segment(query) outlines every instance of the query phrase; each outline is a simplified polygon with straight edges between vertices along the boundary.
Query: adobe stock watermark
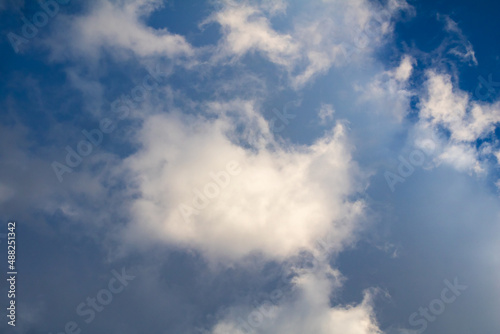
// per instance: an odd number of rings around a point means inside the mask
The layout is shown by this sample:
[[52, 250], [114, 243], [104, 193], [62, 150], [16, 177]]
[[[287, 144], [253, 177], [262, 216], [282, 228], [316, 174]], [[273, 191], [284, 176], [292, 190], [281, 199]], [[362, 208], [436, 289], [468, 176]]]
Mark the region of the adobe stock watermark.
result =
[[434, 322], [440, 314], [441, 315], [445, 310], [447, 305], [455, 302], [458, 296], [460, 296], [467, 288], [467, 286], [459, 284], [457, 276], [455, 277], [453, 283], [446, 279], [444, 280], [445, 288], [441, 291], [440, 298], [432, 300], [427, 307], [420, 307], [418, 311], [413, 313], [409, 316], [409, 324], [414, 327], [418, 327], [415, 333], [422, 334], [427, 328], [429, 322]]
[[[135, 276], [128, 275], [123, 267], [120, 274], [117, 270], [112, 270], [111, 272], [113, 276], [108, 282], [107, 287], [98, 291], [95, 296], [86, 298], [88, 299], [76, 306], [76, 314], [84, 319], [82, 320], [87, 324], [91, 323], [96, 317], [96, 312], [102, 312], [113, 300], [114, 296], [124, 291], [124, 289], [128, 286], [129, 282], [135, 279]], [[64, 325], [64, 330], [56, 333], [57, 334], [79, 334], [83, 332], [77, 321], [69, 321]], [[49, 334], [53, 334], [51, 331]]]
[[27, 43], [38, 35], [39, 29], [47, 25], [51, 19], [55, 17], [60, 12], [60, 5], [66, 5], [72, 0], [39, 0], [40, 10], [35, 13], [30, 20], [23, 16], [22, 18], [23, 24], [21, 31], [22, 37], [13, 32], [8, 32], [7, 37], [12, 47], [16, 53], [19, 53], [21, 45]]
[[478, 99], [485, 101], [489, 99], [493, 100], [497, 95], [497, 90], [499, 86], [500, 88], [500, 82], [494, 82], [493, 79], [491, 72], [488, 76], [488, 80], [487, 80], [482, 76], [478, 76], [478, 85], [476, 86], [475, 95]]
[[238, 325], [238, 329], [243, 333], [254, 333], [254, 329], [258, 328], [263, 325], [265, 318], [271, 318], [275, 315], [277, 307], [279, 301], [284, 295], [283, 291], [279, 288], [272, 291], [262, 303], [255, 305], [255, 308], [249, 313], [245, 319], [240, 316], [237, 319]]
[[197, 187], [192, 190], [194, 196], [190, 205], [183, 203], [179, 205], [178, 209], [185, 222], [189, 221], [190, 216], [195, 215], [199, 215], [200, 211], [207, 207], [210, 202], [220, 195], [221, 191], [225, 189], [229, 185], [231, 178], [240, 174], [242, 169], [236, 161], [232, 160], [227, 163], [225, 170], [217, 172], [210, 172], [209, 174], [212, 181], [205, 184], [201, 191]]
[[301, 100], [295, 100], [287, 103], [284, 105], [282, 112], [275, 108], [272, 110], [276, 117], [274, 117], [269, 121], [270, 127], [271, 132], [278, 133], [284, 130], [286, 126], [288, 126], [291, 120], [295, 119], [296, 115], [287, 111], [292, 106], [297, 107], [301, 105]]
[[66, 155], [64, 160], [65, 164], [54, 160], [51, 164], [53, 170], [59, 182], [62, 182], [64, 174], [73, 172], [73, 169], [78, 167], [83, 161], [85, 157], [89, 156], [95, 148], [99, 147], [103, 143], [104, 134], [111, 134], [116, 128], [116, 121], [123, 120], [130, 114], [133, 109], [138, 108], [137, 104], [145, 101], [146, 95], [159, 87], [162, 79], [167, 77], [165, 73], [160, 71], [158, 64], [155, 68], [155, 72], [151, 72], [144, 77], [141, 83], [133, 87], [128, 94], [123, 94], [111, 103], [111, 112], [118, 115], [117, 120], [106, 117], [100, 120], [98, 127], [90, 130], [83, 129], [81, 132], [84, 138], [76, 144], [75, 149], [69, 145], [65, 147]]
[[384, 174], [387, 184], [393, 193], [395, 191], [395, 187], [397, 183], [403, 183], [409, 177], [414, 173], [416, 167], [419, 167], [423, 165], [426, 159], [426, 157], [433, 153], [437, 145], [431, 140], [425, 140], [422, 144], [422, 150], [418, 149], [411, 151], [407, 158], [400, 155], [398, 158], [399, 162], [400, 162], [397, 169], [397, 173], [389, 171], [386, 171]]

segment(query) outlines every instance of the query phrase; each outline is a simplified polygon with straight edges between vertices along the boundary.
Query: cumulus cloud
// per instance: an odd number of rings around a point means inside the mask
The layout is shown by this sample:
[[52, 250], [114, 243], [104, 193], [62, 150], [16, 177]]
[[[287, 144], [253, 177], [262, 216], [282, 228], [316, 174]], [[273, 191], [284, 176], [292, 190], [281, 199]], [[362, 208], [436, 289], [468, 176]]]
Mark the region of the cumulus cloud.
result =
[[372, 306], [372, 300], [376, 290], [365, 290], [362, 302], [356, 305], [337, 305], [332, 307], [330, 301], [330, 295], [338, 291], [341, 286], [341, 276], [338, 271], [323, 267], [318, 271], [305, 270], [295, 277], [293, 281], [294, 291], [291, 296], [285, 296], [282, 301], [275, 304], [267, 303], [255, 309], [237, 310], [231, 310], [228, 315], [216, 324], [212, 330], [211, 334], [255, 333], [268, 334], [285, 334], [306, 333], [329, 334], [377, 334], [381, 333], [376, 322]]
[[140, 197], [132, 203], [131, 210], [134, 222], [129, 231], [129, 237], [144, 232], [150, 238], [162, 240], [182, 247], [200, 250], [209, 257], [237, 259], [256, 252], [272, 259], [283, 259], [302, 250], [311, 250], [316, 239], [327, 234], [332, 234], [337, 251], [350, 241], [358, 226], [357, 222], [363, 210], [363, 201], [350, 199], [363, 183], [363, 175], [351, 158], [345, 127], [340, 121], [330, 132], [310, 146], [290, 145], [274, 139], [267, 123], [257, 111], [253, 101], [234, 100], [230, 102], [215, 102], [207, 104], [210, 117], [189, 116], [173, 113], [156, 115], [146, 119], [138, 139], [142, 148], [126, 162]]
[[[88, 59], [96, 60], [98, 70], [104, 69], [100, 63], [110, 52], [120, 67], [134, 61], [161, 64], [164, 58], [187, 58], [197, 64], [198, 76], [188, 71], [175, 73], [176, 79], [189, 72], [185, 83], [165, 88], [165, 81], [159, 82], [157, 91], [135, 105], [133, 129], [126, 133], [134, 136], [120, 153], [121, 161], [114, 154], [89, 156], [85, 164], [71, 174], [61, 190], [46, 160], [30, 153], [34, 149], [20, 140], [14, 131], [0, 133], [1, 168], [13, 177], [0, 181], [0, 205], [22, 211], [26, 205], [66, 217], [71, 221], [105, 222], [107, 235], [118, 233], [119, 241], [142, 245], [154, 243], [195, 251], [211, 261], [232, 264], [256, 254], [259, 262], [286, 262], [298, 254], [317, 254], [316, 242], [326, 236], [330, 239], [329, 251], [336, 254], [354, 242], [364, 226], [365, 203], [362, 199], [370, 175], [359, 167], [353, 156], [355, 150], [348, 122], [337, 119], [348, 114], [350, 120], [367, 127], [358, 127], [358, 143], [365, 142], [361, 159], [372, 159], [406, 129], [411, 96], [420, 93], [419, 116], [415, 129], [415, 143], [418, 148], [431, 140], [437, 145], [435, 161], [452, 165], [461, 170], [483, 171], [481, 160], [486, 154], [500, 159], [500, 150], [494, 142], [476, 149], [476, 141], [493, 133], [499, 120], [498, 104], [478, 103], [454, 85], [450, 76], [434, 71], [427, 72], [423, 93], [410, 85], [417, 60], [406, 54], [390, 70], [380, 71], [379, 63], [360, 74], [342, 68], [350, 63], [356, 67], [374, 60], [372, 54], [390, 38], [399, 12], [413, 10], [405, 1], [389, 0], [383, 6], [367, 0], [279, 1], [224, 1], [200, 26], [214, 24], [220, 28], [221, 38], [211, 46], [196, 49], [182, 36], [147, 26], [145, 19], [162, 5], [162, 1], [121, 1], [94, 1], [83, 5], [83, 13], [58, 15], [53, 35], [43, 41], [51, 48], [53, 60], [71, 59], [86, 64]], [[337, 305], [333, 297], [342, 287], [341, 273], [329, 267], [330, 253], [317, 270], [295, 268], [290, 294], [269, 306], [265, 321], [249, 330], [261, 333], [380, 334], [372, 305], [373, 291], [366, 291], [361, 303]], [[232, 69], [246, 67], [246, 55], [256, 55], [276, 65], [269, 76], [286, 78], [286, 85], [298, 91], [332, 68], [339, 71], [330, 79], [337, 81], [331, 93], [334, 98], [318, 105], [312, 102], [318, 95], [311, 89], [305, 99], [323, 125], [335, 124], [315, 139], [293, 138], [293, 143], [277, 136], [259, 110], [275, 92], [263, 72], [245, 73]], [[211, 329], [213, 334], [248, 333], [238, 317], [252, 312], [252, 308], [244, 305], [229, 307], [234, 312], [220, 318]], [[451, 46], [449, 53], [471, 63], [476, 62], [473, 50], [453, 20], [446, 19], [446, 28], [461, 44]], [[82, 80], [80, 71], [66, 68], [67, 77], [74, 86], [94, 97], [106, 94], [99, 70], [95, 81]], [[162, 286], [169, 280], [145, 274], [149, 286]], [[177, 309], [177, 304], [163, 300], [160, 304], [150, 303], [151, 308], [163, 313], [165, 304]], [[171, 101], [182, 95], [182, 111], [176, 109]], [[31, 164], [37, 173], [29, 175], [22, 168]], [[106, 248], [109, 239], [98, 234], [100, 245]], [[289, 15], [287, 24], [280, 25], [280, 15]], [[120, 171], [111, 173], [105, 169], [117, 166]], [[70, 127], [65, 131], [79, 133], [81, 129]], [[297, 123], [308, 118], [297, 115]], [[394, 247], [385, 243], [385, 252]], [[221, 68], [229, 71], [214, 75]], [[178, 70], [172, 65], [169, 74]], [[206, 76], [207, 80], [190, 80]], [[101, 99], [94, 105], [99, 110]]]

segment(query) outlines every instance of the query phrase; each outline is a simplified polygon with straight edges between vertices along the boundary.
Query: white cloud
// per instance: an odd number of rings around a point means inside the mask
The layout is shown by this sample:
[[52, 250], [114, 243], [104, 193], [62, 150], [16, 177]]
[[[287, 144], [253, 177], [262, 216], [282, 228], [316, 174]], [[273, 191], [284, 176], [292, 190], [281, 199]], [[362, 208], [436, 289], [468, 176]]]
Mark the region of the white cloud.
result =
[[[247, 309], [235, 315], [226, 317], [214, 326], [212, 334], [254, 333], [269, 334], [295, 334], [304, 333], [327, 334], [376, 334], [381, 333], [376, 322], [372, 306], [373, 291], [365, 290], [363, 301], [357, 305], [339, 305], [332, 307], [330, 303], [330, 296], [341, 287], [340, 273], [335, 270], [323, 268], [317, 271], [305, 270], [293, 279], [294, 293], [290, 296], [286, 296], [276, 305], [269, 303], [255, 309]], [[232, 314], [236, 313], [234, 309]]]
[[[436, 153], [436, 163], [443, 162], [454, 166], [460, 170], [469, 170], [478, 173], [485, 172], [481, 161], [484, 155], [490, 155], [492, 149], [486, 150], [476, 150], [476, 141], [485, 137], [492, 133], [500, 120], [500, 103], [490, 104], [480, 103], [471, 99], [469, 94], [455, 87], [449, 75], [438, 73], [434, 71], [428, 71], [425, 86], [425, 93], [422, 100], [420, 111], [420, 122], [417, 128], [421, 133], [428, 133], [424, 137], [430, 134], [434, 137], [441, 138], [439, 147]], [[440, 129], [446, 130], [449, 134], [443, 134]]]
[[442, 16], [438, 15], [438, 19], [439, 18], [443, 17], [445, 24], [445, 30], [453, 35], [456, 42], [453, 44], [457, 44], [458, 41], [458, 45], [452, 48], [448, 52], [454, 55], [461, 59], [462, 61], [471, 63], [474, 65], [478, 65], [478, 64], [472, 44], [467, 40], [462, 31], [459, 27], [457, 23], [448, 16]]
[[408, 114], [409, 104], [411, 96], [415, 94], [409, 86], [408, 80], [413, 72], [413, 66], [415, 61], [409, 54], [402, 57], [398, 66], [392, 69], [375, 74], [373, 78], [369, 78], [369, 82], [363, 85], [356, 84], [356, 89], [361, 92], [360, 100], [369, 104], [371, 110], [387, 115], [391, 115], [400, 124]]
[[476, 150], [470, 145], [459, 144], [446, 145], [443, 151], [437, 158], [439, 161], [453, 166], [457, 169], [463, 171], [473, 170], [474, 172], [479, 173], [483, 172], [483, 169], [480, 165], [477, 154]]
[[[266, 96], [265, 81], [256, 74], [252, 76], [207, 80], [211, 89], [200, 89], [201, 93], [223, 91], [239, 98], [202, 103], [207, 111], [203, 116], [177, 112], [171, 108], [170, 94], [155, 106], [148, 105], [136, 112], [144, 121], [135, 143], [138, 151], [124, 162], [127, 179], [121, 179], [131, 190], [130, 215], [125, 237], [132, 242], [148, 245], [152, 241], [198, 251], [211, 260], [238, 260], [255, 253], [263, 255], [264, 259], [284, 260], [302, 251], [315, 252], [315, 241], [330, 235], [332, 251], [339, 252], [355, 239], [364, 213], [364, 202], [355, 196], [365, 189], [367, 175], [361, 171], [351, 157], [353, 150], [345, 123], [337, 121], [334, 128], [309, 145], [291, 144], [275, 137], [259, 111], [256, 90]], [[386, 8], [376, 8], [367, 0], [317, 2], [315, 13], [300, 13], [295, 16], [289, 30], [282, 31], [273, 25], [273, 17], [289, 10], [285, 2], [268, 0], [257, 5], [248, 3], [224, 7], [210, 18], [222, 27], [223, 37], [217, 48], [210, 49], [219, 60], [237, 60], [250, 53], [257, 53], [288, 71], [290, 87], [299, 89], [333, 67], [364, 60], [391, 35], [394, 17], [398, 11], [408, 9], [406, 2], [389, 1]], [[146, 58], [197, 56], [197, 51], [181, 36], [147, 27], [142, 19], [158, 7], [157, 1], [98, 2], [84, 17], [66, 17], [67, 37], [52, 40], [55, 55], [100, 57], [102, 48], [120, 55], [131, 53]], [[484, 169], [479, 162], [481, 155], [499, 151], [496, 146], [477, 151], [473, 142], [493, 132], [498, 119], [498, 105], [477, 104], [465, 93], [454, 87], [449, 76], [429, 72], [417, 127], [417, 147], [430, 137], [437, 146], [436, 161], [451, 164], [459, 169], [480, 172]], [[111, 195], [118, 187], [110, 186], [108, 175], [95, 175], [97, 163], [84, 165], [67, 192], [57, 190], [62, 198], [53, 199], [57, 184], [45, 180], [55, 179], [46, 162], [22, 152], [25, 148], [7, 151], [0, 145], [8, 159], [2, 162], [11, 178], [0, 183], [0, 199], [9, 205], [16, 195], [19, 208], [27, 203], [53, 212], [57, 210], [70, 219], [112, 222], [121, 220], [112, 205], [122, 201], [124, 197]], [[292, 283], [295, 293], [273, 307], [271, 321], [264, 323], [255, 330], [264, 333], [372, 334], [379, 333], [371, 303], [372, 293], [367, 291], [362, 302], [354, 305], [331, 305], [331, 295], [340, 290], [340, 273], [326, 267], [318, 272], [301, 269]], [[355, 116], [370, 124], [373, 132], [362, 136], [374, 151], [390, 141], [377, 140], [372, 134], [391, 137], [406, 125], [388, 123], [388, 113], [401, 123], [407, 113], [411, 92], [408, 82], [414, 70], [414, 58], [405, 55], [395, 68], [381, 73], [370, 80], [370, 72], [345, 79], [345, 89], [349, 90], [354, 82], [363, 82], [361, 102], [366, 102], [367, 109]], [[360, 109], [357, 97], [348, 98], [348, 107], [336, 102], [322, 105], [318, 115], [323, 122], [342, 112]], [[214, 326], [213, 334], [243, 333], [236, 318], [227, 316]], [[77, 72], [67, 71], [74, 85], [95, 95], [102, 95], [101, 87], [80, 79]], [[199, 191], [220, 193], [202, 201], [207, 203], [193, 203]], [[468, 48], [450, 51], [464, 59], [476, 60]], [[87, 210], [81, 209], [83, 198], [90, 198], [98, 203]], [[26, 177], [21, 167], [30, 165], [37, 171], [33, 177]], [[96, 155], [88, 159], [116, 163], [116, 157], [100, 158]], [[174, 111], [153, 115], [149, 107]], [[232, 161], [238, 164], [234, 173], [227, 171]], [[65, 195], [69, 193], [81, 195], [76, 201]], [[6, 139], [14, 140], [14, 131], [5, 135]], [[217, 184], [212, 173], [223, 175]], [[449, 31], [457, 33], [456, 27], [449, 23]], [[450, 133], [450, 139], [441, 133], [442, 128]], [[122, 226], [111, 226], [112, 234]], [[55, 41], [61, 42], [67, 49], [57, 46]], [[190, 100], [183, 105], [197, 104]], [[386, 243], [387, 251], [394, 248]], [[379, 112], [383, 117], [372, 117]]]
[[398, 68], [394, 71], [394, 75], [395, 79], [401, 82], [407, 82], [410, 77], [413, 71], [413, 67], [415, 60], [411, 57], [407, 55], [401, 60], [401, 62]]
[[332, 1], [314, 2], [314, 16], [309, 13], [299, 13], [294, 19], [293, 27], [286, 32], [278, 32], [273, 28], [270, 20], [274, 12], [270, 16], [266, 16], [265, 6], [245, 1], [237, 5], [232, 1], [223, 1], [223, 8], [204, 23], [216, 22], [221, 26], [224, 37], [218, 47], [217, 60], [226, 57], [235, 56], [239, 57], [250, 52], [259, 52], [272, 62], [284, 67], [291, 77], [291, 86], [297, 89], [302, 87], [318, 74], [327, 72], [332, 66], [362, 59], [383, 43], [385, 38], [391, 35], [393, 28], [392, 19], [402, 10], [411, 12], [412, 8], [404, 1], [390, 1], [385, 8], [376, 7], [365, 0], [349, 1]]
[[163, 2], [155, 0], [138, 0], [125, 2], [97, 1], [90, 4], [86, 14], [77, 16], [60, 14], [54, 35], [44, 42], [50, 46], [52, 53], [52, 57], [58, 59], [70, 56], [77, 59], [85, 56], [91, 59], [99, 58], [103, 49], [113, 52], [122, 58], [131, 54], [141, 57], [154, 56], [166, 56], [172, 58], [182, 56], [191, 56], [195, 53], [193, 49], [183, 36], [171, 33], [165, 29], [155, 29], [147, 26], [143, 19], [161, 6]]
[[272, 29], [271, 25], [263, 10], [245, 3], [239, 3], [237, 4], [232, 1], [226, 1], [222, 10], [214, 14], [204, 23], [216, 22], [221, 26], [224, 36], [220, 46], [220, 53], [217, 57], [233, 55], [240, 57], [248, 52], [259, 51], [263, 53], [272, 61], [281, 65], [290, 65], [290, 60], [297, 52], [297, 45], [294, 44], [290, 35], [280, 34]]
[[[363, 202], [348, 200], [355, 193], [362, 182], [362, 175], [351, 158], [344, 125], [338, 122], [333, 130], [310, 146], [291, 146], [275, 141], [270, 133], [268, 124], [259, 114], [251, 101], [236, 100], [231, 102], [206, 104], [212, 114], [209, 118], [180, 115], [174, 113], [153, 116], [145, 120], [139, 139], [143, 149], [127, 160], [133, 181], [137, 184], [140, 197], [132, 204], [133, 224], [129, 231], [129, 237], [141, 234], [176, 245], [201, 251], [210, 258], [237, 259], [253, 253], [262, 253], [266, 258], [283, 259], [302, 250], [311, 250], [316, 239], [332, 233], [337, 252], [350, 240], [358, 227], [358, 221], [363, 209]], [[193, 201], [196, 197], [195, 188], [204, 193], [208, 183], [215, 183], [209, 174], [225, 170], [229, 161], [236, 161], [241, 167], [241, 173], [230, 178], [230, 182], [203, 208]], [[191, 207], [195, 214], [188, 214]]]

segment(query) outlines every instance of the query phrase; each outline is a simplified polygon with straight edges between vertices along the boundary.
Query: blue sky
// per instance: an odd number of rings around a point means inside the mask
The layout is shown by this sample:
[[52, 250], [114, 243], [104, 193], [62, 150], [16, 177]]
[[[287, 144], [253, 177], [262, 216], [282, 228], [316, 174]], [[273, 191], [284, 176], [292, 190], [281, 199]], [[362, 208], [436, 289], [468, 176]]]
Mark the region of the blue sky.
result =
[[[1, 285], [1, 333], [188, 333], [199, 334], [288, 333], [342, 334], [497, 333], [500, 327], [499, 190], [500, 59], [498, 5], [495, 1], [339, 0], [213, 0], [209, 1], [145, 0], [38, 1], [0, 0], [0, 216], [7, 234], [7, 223], [15, 220], [17, 265], [16, 327], [7, 324], [8, 285]], [[1, 248], [6, 248], [6, 237], [0, 233]]]

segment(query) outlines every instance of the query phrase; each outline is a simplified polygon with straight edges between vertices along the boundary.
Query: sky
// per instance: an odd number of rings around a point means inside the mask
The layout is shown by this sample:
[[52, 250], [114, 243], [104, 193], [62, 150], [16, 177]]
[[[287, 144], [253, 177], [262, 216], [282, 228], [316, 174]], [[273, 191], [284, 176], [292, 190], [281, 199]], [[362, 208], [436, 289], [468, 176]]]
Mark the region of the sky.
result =
[[[0, 333], [47, 334], [114, 333], [211, 334], [439, 334], [497, 334], [500, 327], [500, 140], [500, 39], [499, 2], [486, 0], [87, 0], [0, 0], [0, 247], [5, 253], [2, 268], [4, 280], [0, 287]], [[15, 250], [15, 275], [7, 261]]]

